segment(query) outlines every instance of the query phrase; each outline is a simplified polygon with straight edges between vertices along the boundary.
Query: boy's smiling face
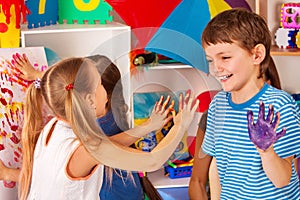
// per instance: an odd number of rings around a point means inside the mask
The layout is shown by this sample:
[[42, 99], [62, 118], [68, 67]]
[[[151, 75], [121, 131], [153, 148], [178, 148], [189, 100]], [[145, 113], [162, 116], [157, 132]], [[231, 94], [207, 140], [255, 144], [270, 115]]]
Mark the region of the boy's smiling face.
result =
[[252, 91], [253, 82], [254, 83], [258, 81], [259, 64], [255, 64], [255, 54], [252, 54], [247, 51], [234, 42], [235, 43], [223, 43], [211, 44], [203, 47], [206, 53], [206, 55], [209, 65], [211, 75], [212, 74], [219, 80], [222, 85], [224, 91], [235, 93], [233, 92], [237, 92]]

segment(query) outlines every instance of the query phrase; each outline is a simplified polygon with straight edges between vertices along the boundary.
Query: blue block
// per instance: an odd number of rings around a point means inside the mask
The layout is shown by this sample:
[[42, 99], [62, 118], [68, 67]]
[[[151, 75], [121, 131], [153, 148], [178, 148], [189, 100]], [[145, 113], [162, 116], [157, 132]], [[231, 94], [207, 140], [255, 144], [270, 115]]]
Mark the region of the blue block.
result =
[[28, 24], [28, 28], [36, 28], [50, 25], [57, 24], [58, 18], [58, 0], [44, 0], [45, 2], [44, 8], [44, 12], [43, 14], [39, 14], [39, 8], [41, 3], [42, 5], [43, 1], [43, 0], [29, 0], [25, 1], [26, 5], [30, 11], [30, 13], [27, 17]]

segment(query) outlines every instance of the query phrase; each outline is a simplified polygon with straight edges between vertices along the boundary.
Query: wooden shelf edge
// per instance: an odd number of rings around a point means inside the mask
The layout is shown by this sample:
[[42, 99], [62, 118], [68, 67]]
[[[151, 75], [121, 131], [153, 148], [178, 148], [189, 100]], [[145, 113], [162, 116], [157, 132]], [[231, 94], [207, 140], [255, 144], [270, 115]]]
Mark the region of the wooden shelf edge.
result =
[[271, 55], [274, 56], [300, 56], [300, 49], [296, 48], [292, 48], [288, 49], [280, 48], [276, 46], [272, 46], [271, 49]]

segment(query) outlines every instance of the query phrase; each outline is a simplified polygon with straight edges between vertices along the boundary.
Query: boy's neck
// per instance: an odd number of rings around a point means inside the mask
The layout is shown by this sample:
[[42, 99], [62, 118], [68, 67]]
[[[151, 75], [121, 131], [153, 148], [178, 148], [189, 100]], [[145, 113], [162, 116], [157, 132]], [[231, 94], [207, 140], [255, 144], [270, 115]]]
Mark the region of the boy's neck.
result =
[[265, 82], [264, 83], [263, 79], [260, 79], [256, 81], [258, 82], [253, 83], [248, 85], [248, 87], [244, 87], [240, 90], [236, 91], [232, 91], [231, 94], [231, 99], [233, 103], [238, 104], [244, 103], [249, 100], [259, 92], [263, 87]]

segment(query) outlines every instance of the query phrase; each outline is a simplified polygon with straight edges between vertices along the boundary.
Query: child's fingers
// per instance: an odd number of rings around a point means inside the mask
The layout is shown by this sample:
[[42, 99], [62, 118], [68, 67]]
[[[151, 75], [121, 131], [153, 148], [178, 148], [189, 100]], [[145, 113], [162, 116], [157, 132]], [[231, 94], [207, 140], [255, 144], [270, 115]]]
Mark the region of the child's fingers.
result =
[[200, 103], [201, 102], [197, 99], [194, 105], [193, 106], [191, 111], [194, 112], [196, 111], [199, 106]]
[[191, 90], [187, 90], [187, 92], [184, 100], [184, 104], [188, 104], [188, 103], [190, 99], [191, 94]]
[[164, 116], [167, 116], [170, 112], [174, 110], [174, 105], [175, 103], [173, 99], [172, 101], [168, 108], [164, 110]]
[[254, 123], [254, 120], [253, 113], [250, 109], [248, 112], [247, 110], [247, 116], [248, 126], [251, 125], [255, 124]]
[[184, 98], [182, 93], [180, 94], [179, 103], [179, 112], [185, 108], [185, 105], [189, 105], [189, 109], [190, 108], [193, 100], [193, 98], [191, 98], [191, 90], [187, 90], [185, 97]]
[[156, 101], [151, 113], [157, 112], [156, 111], [158, 103], [157, 101]]
[[157, 103], [155, 108], [155, 112], [159, 112], [161, 110], [161, 106], [163, 105], [161, 105], [163, 101], [164, 97], [165, 96], [161, 96], [159, 101]]
[[28, 62], [28, 58], [27, 58], [26, 54], [23, 54], [23, 58], [25, 62]]
[[273, 123], [272, 122], [272, 127], [275, 131], [278, 127], [280, 122], [280, 114], [281, 113], [277, 112]]
[[272, 122], [274, 115], [274, 108], [272, 104], [270, 104], [269, 107], [268, 114], [266, 120], [268, 123], [272, 123]]
[[168, 122], [173, 118], [173, 114], [169, 116], [164, 120], [164, 122], [163, 126], [167, 125]]
[[176, 114], [175, 110], [172, 110], [171, 112], [173, 119], [176, 117]]
[[158, 104], [161, 105], [164, 99], [164, 96], [161, 96], [159, 101]]
[[260, 104], [258, 116], [258, 119], [262, 119], [265, 120], [265, 107], [263, 102], [261, 100]]
[[277, 132], [276, 139], [277, 140], [281, 137], [285, 135], [286, 131], [286, 130], [284, 127], [278, 134]]
[[18, 56], [18, 54], [14, 54], [12, 55], [14, 62], [15, 60], [15, 64], [20, 64], [19, 61], [20, 63], [19, 59], [20, 60]]
[[12, 61], [9, 63], [8, 63], [10, 68], [14, 71], [12, 71], [13, 75], [14, 75], [18, 77], [21, 75], [23, 75], [22, 71], [20, 70], [18, 66], [20, 65], [16, 64], [14, 60], [10, 60]]
[[170, 109], [174, 109], [175, 102], [176, 101], [172, 100], [170, 105], [169, 108]]
[[179, 113], [183, 108], [183, 94], [181, 93], [179, 97], [179, 108], [178, 106], [179, 109]]
[[16, 53], [17, 54], [13, 54], [13, 58], [16, 63], [16, 64], [21, 65], [18, 67], [22, 67], [25, 66], [28, 62], [27, 56], [24, 54], [21, 56], [20, 54]]
[[166, 107], [169, 103], [171, 97], [170, 96], [169, 94], [168, 96], [164, 103], [163, 104], [161, 109], [163, 110], [161, 111], [164, 111]]
[[189, 93], [187, 93], [185, 101], [186, 107], [189, 111], [192, 106], [194, 98], [194, 93], [193, 95], [190, 91]]

